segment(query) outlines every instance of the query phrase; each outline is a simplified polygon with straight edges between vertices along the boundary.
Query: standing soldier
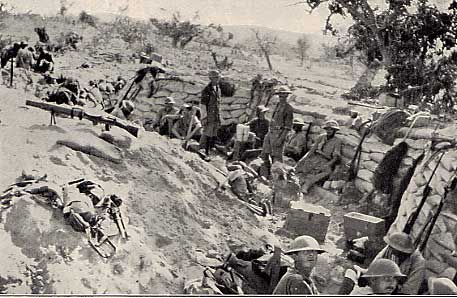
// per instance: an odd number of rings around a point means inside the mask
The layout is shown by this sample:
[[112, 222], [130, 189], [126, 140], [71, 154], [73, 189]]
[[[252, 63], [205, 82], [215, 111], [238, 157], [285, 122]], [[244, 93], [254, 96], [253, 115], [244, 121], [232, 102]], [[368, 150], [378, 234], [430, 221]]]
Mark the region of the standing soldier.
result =
[[270, 169], [271, 168], [270, 155], [273, 163], [277, 161], [283, 162], [283, 153], [287, 135], [292, 130], [293, 120], [293, 108], [287, 101], [288, 96], [292, 93], [287, 86], [282, 86], [276, 92], [279, 97], [279, 102], [273, 112], [269, 131], [265, 137], [263, 145], [263, 158], [266, 166]]
[[211, 70], [209, 74], [210, 83], [203, 89], [201, 97], [201, 120], [203, 128], [202, 137], [200, 141], [200, 146], [205, 149], [205, 153], [209, 159], [210, 148], [214, 147], [218, 129], [220, 126], [220, 119], [219, 110], [221, 93], [219, 84], [220, 80], [220, 73], [216, 70]]

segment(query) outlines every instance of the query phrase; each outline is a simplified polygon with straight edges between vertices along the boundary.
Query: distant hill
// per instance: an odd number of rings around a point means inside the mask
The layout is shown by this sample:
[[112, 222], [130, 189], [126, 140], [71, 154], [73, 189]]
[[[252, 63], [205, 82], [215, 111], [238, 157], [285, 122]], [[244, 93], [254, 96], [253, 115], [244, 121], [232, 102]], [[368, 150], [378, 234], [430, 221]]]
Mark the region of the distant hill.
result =
[[251, 30], [258, 30], [262, 33], [266, 33], [271, 34], [277, 36], [280, 41], [287, 44], [291, 45], [295, 45], [298, 39], [304, 35], [308, 37], [308, 38], [311, 43], [311, 47], [308, 53], [312, 56], [316, 56], [319, 55], [322, 43], [336, 43], [336, 38], [331, 36], [327, 36], [319, 33], [302, 33], [276, 29], [258, 26], [250, 25], [223, 25], [224, 31], [230, 32], [234, 34], [234, 42], [243, 42], [247, 40], [251, 40], [254, 38], [254, 34]]

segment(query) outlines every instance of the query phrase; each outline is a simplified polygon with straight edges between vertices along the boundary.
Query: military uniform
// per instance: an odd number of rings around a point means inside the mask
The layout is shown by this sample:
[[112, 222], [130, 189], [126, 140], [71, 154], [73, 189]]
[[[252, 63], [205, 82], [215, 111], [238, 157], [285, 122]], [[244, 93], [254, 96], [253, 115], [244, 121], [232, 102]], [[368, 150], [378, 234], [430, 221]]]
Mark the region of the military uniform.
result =
[[273, 113], [269, 131], [265, 137], [263, 145], [263, 155], [271, 155], [273, 161], [278, 161], [282, 162], [283, 158], [283, 154], [286, 138], [286, 134], [292, 129], [293, 121], [293, 109], [291, 105], [285, 102], [279, 102], [275, 109]]
[[304, 277], [301, 275], [294, 269], [289, 268], [288, 272], [283, 276], [277, 285], [274, 291], [273, 290], [273, 295], [320, 295], [312, 279]]
[[207, 117], [205, 121], [203, 121], [203, 135], [209, 137], [217, 137], [217, 131], [220, 126], [220, 116], [219, 111], [221, 94], [220, 89], [218, 85], [214, 86], [211, 83], [206, 86], [202, 92], [201, 99], [201, 104], [206, 107], [206, 111]]

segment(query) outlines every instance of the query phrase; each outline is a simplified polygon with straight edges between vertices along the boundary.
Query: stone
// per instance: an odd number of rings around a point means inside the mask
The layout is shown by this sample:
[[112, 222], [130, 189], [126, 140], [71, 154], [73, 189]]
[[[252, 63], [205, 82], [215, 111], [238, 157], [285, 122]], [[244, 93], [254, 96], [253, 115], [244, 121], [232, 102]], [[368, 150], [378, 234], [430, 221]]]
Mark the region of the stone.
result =
[[369, 151], [371, 153], [380, 153], [385, 154], [391, 147], [382, 143], [379, 143], [369, 142], [364, 144], [363, 143], [362, 147], [365, 152]]
[[380, 163], [384, 157], [384, 154], [380, 153], [370, 153], [369, 155], [371, 160], [376, 161], [374, 162]]
[[290, 209], [288, 213], [284, 227], [286, 230], [296, 235], [308, 235], [313, 237], [321, 243], [325, 241], [331, 214], [329, 210], [321, 206], [304, 203], [302, 200], [297, 202], [291, 202]]
[[329, 186], [333, 189], [339, 190], [343, 188], [346, 183], [346, 181], [340, 180], [336, 181], [331, 181], [331, 186]]
[[358, 172], [357, 177], [367, 182], [371, 183], [371, 181], [373, 177], [374, 173], [366, 169], [360, 169]]
[[373, 183], [368, 182], [357, 177], [354, 181], [356, 188], [363, 193], [367, 193], [372, 191], [374, 188], [372, 184]]
[[361, 162], [360, 166], [362, 167], [360, 168], [364, 168], [372, 172], [374, 172], [376, 169], [378, 165], [379, 164], [371, 160], [367, 161], [365, 161]]
[[246, 112], [245, 109], [242, 109], [238, 110], [232, 110], [230, 113], [233, 119], [234, 118], [238, 118]]
[[360, 156], [361, 161], [365, 162], [366, 161], [371, 161], [375, 163], [376, 163], [377, 166], [378, 162], [372, 160], [372, 157], [371, 159], [370, 154], [362, 152]]

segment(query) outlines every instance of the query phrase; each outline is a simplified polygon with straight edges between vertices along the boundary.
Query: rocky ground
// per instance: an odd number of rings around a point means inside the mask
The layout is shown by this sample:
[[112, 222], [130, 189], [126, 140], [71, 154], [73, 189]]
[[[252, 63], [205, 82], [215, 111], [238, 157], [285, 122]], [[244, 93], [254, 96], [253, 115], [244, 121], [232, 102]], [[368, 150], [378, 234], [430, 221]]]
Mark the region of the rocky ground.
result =
[[[105, 263], [87, 244], [82, 234], [72, 231], [57, 211], [39, 204], [30, 195], [14, 199], [12, 207], [0, 211], [0, 264], [0, 291], [9, 294], [45, 293], [50, 294], [169, 294], [182, 293], [184, 281], [202, 276], [202, 265], [225, 255], [231, 250], [242, 247], [259, 247], [268, 242], [286, 248], [291, 239], [278, 232], [284, 224], [286, 213], [280, 212], [273, 217], [263, 218], [254, 216], [229, 193], [215, 193], [217, 182], [223, 180], [223, 176], [216, 168], [223, 169], [224, 161], [218, 157], [209, 164], [181, 148], [179, 141], [167, 139], [153, 132], [144, 132], [136, 139], [114, 127], [111, 132], [118, 137], [132, 140], [129, 147], [117, 146], [104, 141], [99, 136], [103, 126], [93, 126], [89, 121], [57, 117], [57, 126], [49, 126], [50, 115], [43, 111], [25, 106], [25, 99], [37, 99], [32, 88], [24, 91], [25, 81], [17, 71], [15, 89], [0, 85], [0, 137], [1, 149], [0, 168], [4, 170], [0, 176], [0, 187], [5, 188], [24, 172], [36, 175], [48, 174], [48, 183], [59, 186], [82, 177], [100, 182], [107, 193], [115, 193], [124, 198], [124, 214], [131, 239], [118, 242], [117, 256]], [[328, 62], [315, 63], [309, 70], [298, 66], [296, 61], [287, 61], [280, 57], [273, 57], [276, 73], [268, 73], [263, 60], [250, 54], [246, 54], [234, 58], [235, 66], [224, 75], [248, 82], [256, 73], [278, 77], [296, 88], [295, 94], [307, 100], [296, 103], [297, 107], [344, 120], [348, 116], [332, 113], [339, 108], [347, 108], [347, 103], [339, 96], [350, 89], [356, 76], [349, 67]], [[115, 79], [119, 74], [129, 79], [141, 65], [126, 61], [120, 63], [106, 61], [101, 53], [118, 51], [129, 54], [126, 43], [114, 42], [91, 48], [85, 42], [79, 51], [68, 52], [56, 58], [56, 74], [76, 76], [83, 84], [96, 79]], [[339, 206], [333, 196], [320, 196], [315, 192], [303, 199], [308, 202], [321, 205], [331, 210], [332, 216], [324, 247], [330, 251], [320, 259], [317, 272], [324, 280], [321, 286], [325, 293], [335, 293], [345, 267], [342, 216], [347, 212], [360, 210], [360, 206], [354, 205]], [[196, 61], [195, 57], [200, 55], [196, 45], [182, 52], [161, 44], [160, 52], [175, 74], [195, 80], [206, 80], [204, 75], [211, 64], [209, 55]], [[11, 35], [36, 37], [17, 24], [11, 27]], [[71, 148], [71, 143], [76, 143], [86, 148], [83, 152]], [[84, 61], [90, 63], [92, 68], [79, 68]], [[56, 32], [58, 25], [50, 25], [50, 33]], [[90, 34], [88, 29], [77, 28], [80, 32]], [[370, 110], [358, 109], [365, 114]], [[39, 78], [32, 74], [32, 81]]]

